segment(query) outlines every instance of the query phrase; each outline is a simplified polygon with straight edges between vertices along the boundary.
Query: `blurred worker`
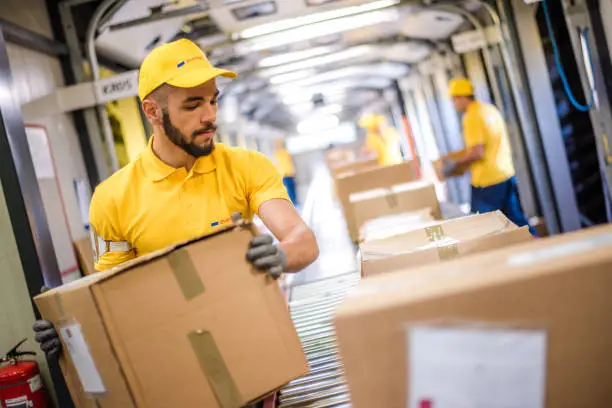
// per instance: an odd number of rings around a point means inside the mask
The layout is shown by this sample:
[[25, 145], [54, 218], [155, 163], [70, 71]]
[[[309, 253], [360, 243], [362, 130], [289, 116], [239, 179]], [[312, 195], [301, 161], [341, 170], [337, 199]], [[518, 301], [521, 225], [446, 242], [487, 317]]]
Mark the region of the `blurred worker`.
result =
[[[144, 60], [140, 68], [138, 92], [145, 113], [154, 130], [148, 146], [137, 158], [98, 186], [92, 198], [90, 216], [96, 270], [102, 271], [156, 250], [206, 234], [231, 223], [236, 212], [245, 219], [251, 219], [256, 213], [280, 243], [275, 244], [272, 236], [264, 234], [253, 238], [245, 252], [246, 259], [256, 268], [276, 278], [283, 272], [297, 272], [313, 262], [318, 256], [318, 247], [314, 234], [301, 218], [290, 201], [280, 175], [273, 163], [260, 153], [215, 143], [218, 91], [215, 78], [221, 76], [233, 78], [236, 74], [213, 67], [196, 44], [186, 38], [157, 47]], [[57, 357], [62, 349], [56, 330], [48, 321], [38, 321], [35, 325], [36, 339], [49, 357]]]
[[[462, 158], [453, 160], [448, 158], [443, 159], [445, 178], [465, 172], [468, 168], [471, 172], [472, 197], [471, 201], [472, 213], [483, 213], [500, 210], [512, 221], [519, 226], [529, 225], [520, 205], [508, 131], [503, 116], [495, 106], [475, 100], [473, 86], [469, 80], [461, 78], [450, 81], [449, 87], [450, 95], [457, 111], [463, 115], [463, 134], [466, 146], [466, 153]], [[530, 226], [531, 234], [536, 235], [535, 230]]]
[[295, 169], [292, 157], [286, 148], [286, 143], [282, 140], [275, 140], [275, 148], [274, 157], [277, 166], [283, 178], [283, 183], [291, 200], [295, 206], [297, 204], [295, 173]]
[[379, 115], [371, 114], [366, 114], [360, 119], [359, 126], [366, 130], [366, 137], [365, 144], [362, 149], [363, 153], [372, 155], [376, 157], [380, 166], [386, 166], [400, 163], [402, 160], [399, 135], [395, 129], [388, 125], [385, 118]]

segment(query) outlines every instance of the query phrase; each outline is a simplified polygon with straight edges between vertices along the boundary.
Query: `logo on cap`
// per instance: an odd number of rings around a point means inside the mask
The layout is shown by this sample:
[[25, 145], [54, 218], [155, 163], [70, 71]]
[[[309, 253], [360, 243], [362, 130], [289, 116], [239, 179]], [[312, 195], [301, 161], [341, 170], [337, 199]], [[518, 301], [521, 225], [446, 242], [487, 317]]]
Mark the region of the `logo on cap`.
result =
[[194, 60], [203, 59], [203, 57], [201, 56], [196, 56], [180, 62], [177, 64], [177, 68], [180, 68], [185, 65], [185, 64]]

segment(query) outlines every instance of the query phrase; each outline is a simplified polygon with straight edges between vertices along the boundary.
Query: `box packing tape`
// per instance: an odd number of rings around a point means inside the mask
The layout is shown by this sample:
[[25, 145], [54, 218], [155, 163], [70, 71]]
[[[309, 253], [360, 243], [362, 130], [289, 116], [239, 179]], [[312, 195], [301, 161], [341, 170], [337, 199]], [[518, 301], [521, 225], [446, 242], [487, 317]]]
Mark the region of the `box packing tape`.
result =
[[179, 249], [169, 254], [167, 258], [176, 280], [186, 300], [190, 300], [202, 294], [205, 289], [204, 285], [186, 249]]
[[[221, 408], [232, 408], [240, 406], [241, 396], [217, 345], [211, 332], [202, 329], [191, 332], [187, 334], [190, 344], [200, 366]], [[186, 301], [188, 301], [205, 293], [205, 287], [191, 258], [186, 249], [179, 249], [169, 254], [167, 258], [176, 280]]]
[[458, 241], [446, 236], [442, 225], [436, 225], [425, 228], [425, 232], [430, 242], [436, 246], [438, 254], [439, 260], [448, 260], [460, 256], [458, 245]]

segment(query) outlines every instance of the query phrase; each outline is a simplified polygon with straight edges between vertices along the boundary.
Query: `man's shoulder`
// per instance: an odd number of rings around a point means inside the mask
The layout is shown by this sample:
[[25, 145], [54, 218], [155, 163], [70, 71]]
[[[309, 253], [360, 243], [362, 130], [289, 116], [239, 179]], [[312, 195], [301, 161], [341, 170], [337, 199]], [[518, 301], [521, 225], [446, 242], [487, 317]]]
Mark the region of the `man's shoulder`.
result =
[[92, 199], [92, 206], [99, 204], [106, 204], [110, 202], [114, 202], [122, 197], [129, 186], [135, 185], [137, 174], [136, 168], [138, 164], [139, 158], [129, 163], [98, 184], [95, 189]]

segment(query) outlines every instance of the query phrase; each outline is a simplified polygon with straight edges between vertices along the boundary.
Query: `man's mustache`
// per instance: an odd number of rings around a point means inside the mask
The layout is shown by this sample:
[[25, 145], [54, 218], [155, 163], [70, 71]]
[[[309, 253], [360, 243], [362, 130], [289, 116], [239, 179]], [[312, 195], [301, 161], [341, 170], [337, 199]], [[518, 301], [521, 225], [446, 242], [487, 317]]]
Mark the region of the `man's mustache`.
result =
[[216, 132], [217, 128], [217, 126], [213, 124], [212, 124], [205, 127], [194, 132], [192, 133], [193, 137], [203, 134], [211, 132]]

